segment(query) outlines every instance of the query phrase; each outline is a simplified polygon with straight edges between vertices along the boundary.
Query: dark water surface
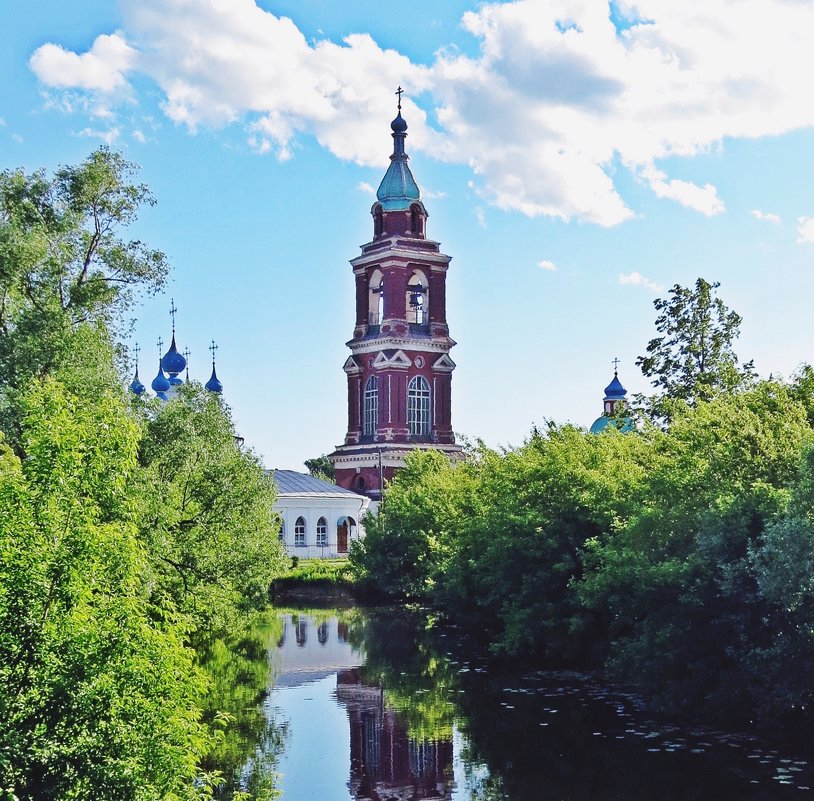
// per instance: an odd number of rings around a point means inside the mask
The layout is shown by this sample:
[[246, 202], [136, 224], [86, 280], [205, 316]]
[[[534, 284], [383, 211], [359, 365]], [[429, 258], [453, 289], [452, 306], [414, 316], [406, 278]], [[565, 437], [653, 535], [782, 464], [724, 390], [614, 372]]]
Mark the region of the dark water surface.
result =
[[425, 620], [401, 610], [346, 610], [281, 611], [270, 647], [268, 692], [261, 708], [265, 726], [247, 728], [246, 753], [253, 754], [234, 777], [247, 790], [272, 783], [286, 801], [413, 801], [432, 799], [462, 801], [642, 801], [654, 799], [701, 801], [814, 798], [814, 746], [806, 752], [782, 752], [746, 735], [721, 732], [701, 727], [669, 725], [651, 718], [635, 696], [603, 687], [578, 674], [497, 670], [476, 657], [455, 631], [434, 629]]

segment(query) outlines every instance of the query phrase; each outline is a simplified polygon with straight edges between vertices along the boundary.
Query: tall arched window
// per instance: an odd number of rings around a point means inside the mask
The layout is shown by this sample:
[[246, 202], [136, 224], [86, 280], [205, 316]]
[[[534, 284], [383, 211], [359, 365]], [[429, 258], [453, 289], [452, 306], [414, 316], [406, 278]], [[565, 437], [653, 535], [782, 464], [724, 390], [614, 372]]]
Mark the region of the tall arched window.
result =
[[410, 435], [423, 436], [430, 434], [430, 388], [428, 382], [421, 376], [415, 376], [408, 385], [408, 429]]
[[294, 530], [295, 539], [294, 543], [295, 547], [305, 547], [306, 543], [306, 520], [301, 516], [296, 519]]
[[376, 433], [378, 421], [378, 384], [376, 376], [371, 376], [366, 383], [365, 388], [363, 402], [363, 434], [366, 436], [372, 436]]
[[374, 225], [374, 239], [382, 235], [384, 231], [383, 218], [383, 211], [381, 205], [376, 204], [373, 209]]
[[323, 547], [327, 546], [327, 522], [325, 517], [320, 517], [317, 523], [316, 532], [316, 543], [317, 547]]

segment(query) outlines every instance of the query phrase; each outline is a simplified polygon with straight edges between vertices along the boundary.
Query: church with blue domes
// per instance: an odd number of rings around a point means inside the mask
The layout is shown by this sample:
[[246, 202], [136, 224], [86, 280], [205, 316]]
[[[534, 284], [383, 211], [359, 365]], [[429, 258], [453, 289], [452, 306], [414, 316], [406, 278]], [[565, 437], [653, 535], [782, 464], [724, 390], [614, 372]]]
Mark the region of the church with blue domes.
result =
[[[170, 314], [172, 318], [172, 337], [169, 349], [162, 356], [163, 342], [160, 337], [157, 344], [159, 356], [157, 373], [150, 386], [158, 399], [167, 402], [179, 388], [189, 381], [189, 359], [190, 353], [187, 348], [183, 354], [179, 352], [176, 342], [175, 317], [177, 310], [173, 300], [171, 302]], [[218, 347], [213, 340], [209, 348], [212, 355], [212, 367], [211, 376], [204, 386], [207, 391], [219, 395], [223, 393], [223, 386], [216, 374], [215, 355]], [[136, 365], [133, 379], [129, 386], [129, 392], [138, 397], [144, 396], [147, 389], [139, 378], [138, 358], [140, 350], [137, 344], [134, 349]], [[185, 371], [185, 378], [180, 377]]]

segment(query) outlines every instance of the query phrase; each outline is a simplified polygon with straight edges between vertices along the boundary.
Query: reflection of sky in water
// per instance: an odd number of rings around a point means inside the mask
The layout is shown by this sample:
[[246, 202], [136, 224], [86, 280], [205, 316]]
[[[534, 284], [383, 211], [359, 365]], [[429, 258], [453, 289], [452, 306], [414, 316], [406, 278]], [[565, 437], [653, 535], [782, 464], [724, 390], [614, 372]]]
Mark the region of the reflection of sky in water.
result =
[[287, 720], [289, 725], [289, 739], [277, 767], [281, 777], [279, 783], [284, 801], [349, 801], [352, 797], [348, 788], [350, 740], [347, 712], [336, 703], [336, 675], [332, 674], [323, 678], [294, 686], [276, 687], [267, 700], [267, 706], [278, 708], [277, 720]]

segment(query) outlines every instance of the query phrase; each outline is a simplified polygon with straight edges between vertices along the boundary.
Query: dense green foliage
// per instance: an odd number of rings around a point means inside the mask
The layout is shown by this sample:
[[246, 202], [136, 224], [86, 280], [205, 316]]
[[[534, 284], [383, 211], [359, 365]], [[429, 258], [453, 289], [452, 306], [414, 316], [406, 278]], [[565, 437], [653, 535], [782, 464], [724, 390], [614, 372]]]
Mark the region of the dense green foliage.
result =
[[[683, 361], [665, 369], [663, 389], [680, 388], [650, 405], [659, 426], [642, 420], [637, 431], [625, 435], [611, 427], [597, 437], [569, 425], [533, 432], [523, 446], [498, 453], [481, 447], [455, 466], [435, 452], [414, 453], [390, 487], [377, 519], [366, 521], [367, 537], [350, 554], [358, 579], [380, 593], [429, 604], [488, 637], [496, 654], [530, 655], [556, 665], [602, 665], [622, 679], [635, 681], [664, 710], [699, 710], [722, 717], [810, 717], [814, 686], [809, 669], [814, 652], [814, 447], [811, 368], [803, 368], [791, 383], [722, 378], [737, 370], [727, 344], [738, 323], [723, 305], [712, 304], [712, 318], [727, 323], [717, 355], [693, 379]], [[703, 309], [709, 310], [712, 286], [699, 281]], [[699, 330], [691, 326], [678, 347], [692, 341]], [[672, 294], [682, 298], [693, 291], [677, 287]]]
[[127, 398], [115, 366], [114, 328], [137, 292], [157, 289], [165, 278], [164, 256], [118, 234], [151, 199], [145, 187], [129, 184], [133, 166], [103, 148], [78, 167], [64, 168], [51, 181], [43, 174], [0, 174], [0, 799], [140, 799], [208, 799], [220, 779], [206, 770], [208, 756], [219, 743], [228, 742], [232, 709], [216, 710], [210, 670], [216, 645], [242, 613], [265, 606], [269, 582], [283, 565], [272, 509], [273, 488], [255, 457], [238, 446], [227, 408], [199, 387], [189, 386], [168, 404]]

